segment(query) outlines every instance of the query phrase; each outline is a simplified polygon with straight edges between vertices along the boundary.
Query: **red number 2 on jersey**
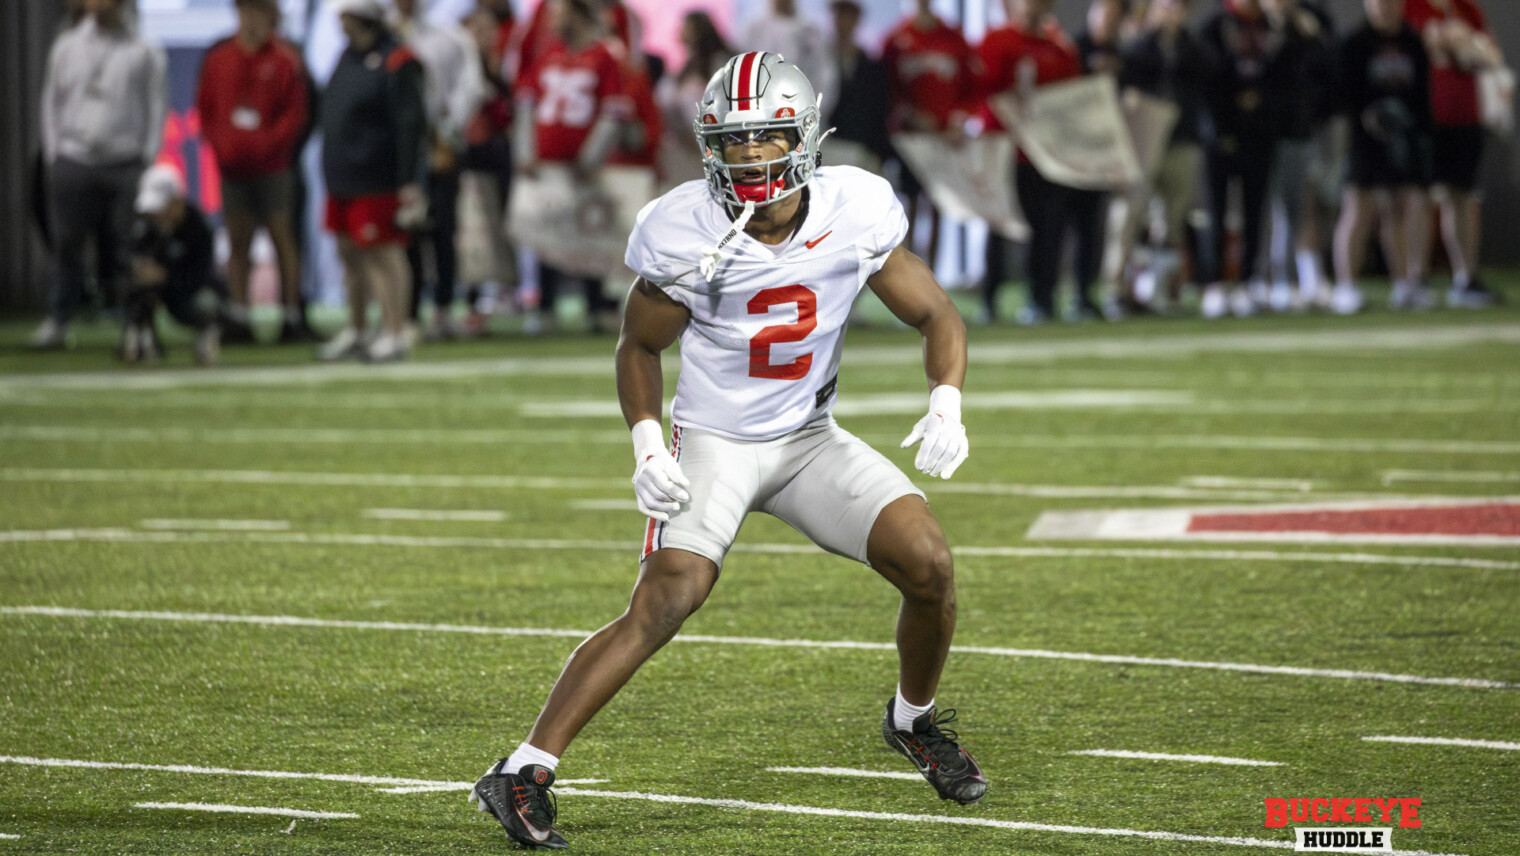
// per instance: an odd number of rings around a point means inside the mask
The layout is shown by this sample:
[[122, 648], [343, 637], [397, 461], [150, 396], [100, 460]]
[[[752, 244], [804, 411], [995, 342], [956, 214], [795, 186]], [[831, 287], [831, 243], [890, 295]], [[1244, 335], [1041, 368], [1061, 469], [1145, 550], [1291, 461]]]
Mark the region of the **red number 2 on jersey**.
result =
[[817, 298], [813, 291], [801, 284], [762, 290], [749, 300], [747, 307], [750, 315], [766, 315], [770, 308], [778, 305], [793, 304], [797, 305], [797, 322], [767, 326], [750, 340], [749, 377], [794, 381], [806, 376], [811, 366], [812, 354], [803, 355], [786, 364], [771, 365], [771, 345], [803, 341], [817, 326], [816, 314]]

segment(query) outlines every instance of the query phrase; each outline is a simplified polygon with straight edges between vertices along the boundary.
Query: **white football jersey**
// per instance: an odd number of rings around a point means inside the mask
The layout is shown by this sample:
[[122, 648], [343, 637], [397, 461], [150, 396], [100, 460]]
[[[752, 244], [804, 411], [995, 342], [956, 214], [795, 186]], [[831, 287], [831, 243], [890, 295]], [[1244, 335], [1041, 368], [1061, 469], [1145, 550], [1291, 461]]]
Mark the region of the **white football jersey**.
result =
[[850, 166], [821, 167], [807, 186], [806, 219], [781, 252], [741, 232], [726, 244], [711, 282], [698, 269], [703, 252], [717, 245], [734, 225], [726, 209], [711, 197], [706, 181], [690, 181], [644, 207], [629, 238], [626, 265], [690, 310], [691, 318], [680, 338], [682, 365], [672, 409], [674, 422], [737, 439], [770, 439], [789, 433], [832, 409], [845, 327], [856, 295], [907, 234], [906, 216], [890, 185], [882, 178]]

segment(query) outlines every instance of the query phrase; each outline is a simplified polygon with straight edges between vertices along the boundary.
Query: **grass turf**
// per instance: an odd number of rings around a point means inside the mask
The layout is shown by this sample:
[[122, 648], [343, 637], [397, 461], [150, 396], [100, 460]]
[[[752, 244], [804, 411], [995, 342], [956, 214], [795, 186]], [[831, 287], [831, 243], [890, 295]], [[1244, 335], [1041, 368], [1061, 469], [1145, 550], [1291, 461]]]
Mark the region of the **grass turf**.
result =
[[[1004, 395], [995, 408], [967, 402], [973, 458], [949, 484], [920, 479], [956, 548], [1051, 547], [1049, 555], [961, 555], [959, 646], [1118, 655], [1520, 682], [1517, 550], [1465, 545], [1189, 545], [1025, 541], [1040, 511], [1308, 501], [1344, 494], [1507, 495], [1520, 478], [1514, 309], [1483, 312], [1252, 319], [1211, 324], [1178, 319], [1033, 329], [975, 328], [968, 394]], [[573, 419], [552, 408], [615, 402], [607, 338], [498, 339], [424, 348], [413, 365], [441, 369], [435, 377], [356, 372], [248, 382], [235, 372], [182, 374], [189, 348], [176, 347], [164, 371], [128, 371], [109, 363], [110, 329], [98, 324], [67, 354], [0, 353], [0, 505], [9, 533], [109, 529], [40, 541], [0, 538], [0, 605], [592, 631], [625, 605], [642, 521], [630, 506], [626, 436], [614, 409]], [[1288, 829], [1264, 830], [1264, 797], [1421, 797], [1423, 828], [1394, 830], [1397, 849], [1490, 856], [1520, 852], [1511, 801], [1520, 788], [1520, 754], [1503, 750], [1364, 742], [1376, 734], [1520, 741], [1515, 691], [961, 652], [952, 655], [939, 696], [994, 783], [986, 801], [971, 809], [940, 803], [922, 782], [768, 772], [774, 766], [905, 769], [874, 732], [895, 680], [894, 593], [867, 569], [814, 550], [779, 521], [753, 516], [709, 604], [688, 622], [684, 635], [871, 643], [861, 649], [676, 641], [647, 665], [566, 754], [560, 776], [607, 780], [584, 788], [861, 812], [1291, 842]], [[521, 739], [576, 638], [0, 613], [0, 756], [468, 781]], [[393, 795], [351, 782], [0, 763], [0, 837], [4, 853], [496, 853], [506, 842], [456, 791]], [[633, 853], [1245, 854], [1263, 847], [865, 817], [824, 816], [582, 795], [565, 789], [561, 825], [577, 852]], [[841, 422], [909, 469], [912, 454], [895, 449], [916, 413], [849, 413], [849, 404], [923, 389], [912, 333], [880, 325], [852, 332], [841, 378]], [[220, 803], [359, 813], [358, 821], [286, 818], [134, 808], [144, 802]], [[1216, 755], [1280, 762], [1271, 768], [1073, 756], [1087, 748]], [[374, 520], [371, 508], [497, 510], [503, 522]], [[228, 367], [305, 367], [308, 348], [228, 348]], [[1488, 560], [1498, 568], [1334, 561], [1348, 554]], [[285, 532], [185, 531], [185, 520], [283, 520]], [[275, 483], [283, 472], [380, 475], [383, 483]], [[530, 476], [563, 481], [527, 488], [509, 479]], [[0, 326], [0, 339], [23, 339], [20, 322]], [[1076, 389], [1095, 394], [1083, 406], [1058, 397]], [[1150, 393], [1125, 407], [1104, 396]]]

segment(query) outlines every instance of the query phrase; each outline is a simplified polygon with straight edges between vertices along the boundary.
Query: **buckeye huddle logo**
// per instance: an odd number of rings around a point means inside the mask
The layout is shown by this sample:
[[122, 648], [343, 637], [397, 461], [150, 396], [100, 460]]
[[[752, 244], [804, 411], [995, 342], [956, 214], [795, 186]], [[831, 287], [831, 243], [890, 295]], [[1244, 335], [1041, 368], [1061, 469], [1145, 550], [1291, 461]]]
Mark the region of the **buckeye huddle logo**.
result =
[[[1418, 828], [1422, 826], [1418, 814], [1422, 801], [1418, 798], [1265, 798], [1266, 828], [1280, 828], [1290, 823], [1355, 823], [1359, 824], [1392, 823], [1396, 815], [1400, 828]], [[1392, 826], [1377, 827], [1295, 827], [1295, 852], [1392, 852]]]

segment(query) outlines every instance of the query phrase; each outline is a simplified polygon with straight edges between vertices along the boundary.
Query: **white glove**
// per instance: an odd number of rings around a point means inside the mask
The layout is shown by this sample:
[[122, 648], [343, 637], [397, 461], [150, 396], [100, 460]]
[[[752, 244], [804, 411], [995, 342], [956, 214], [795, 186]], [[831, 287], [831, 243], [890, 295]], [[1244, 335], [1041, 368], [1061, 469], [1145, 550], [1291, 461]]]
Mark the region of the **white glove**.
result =
[[683, 474], [677, 461], [665, 447], [660, 423], [654, 420], [642, 420], [634, 425], [631, 430], [637, 464], [637, 468], [632, 480], [640, 512], [653, 519], [668, 522], [670, 514], [680, 511], [683, 504], [690, 502], [689, 481]]
[[931, 391], [929, 413], [919, 421], [901, 444], [901, 448], [908, 448], [918, 441], [923, 440], [915, 459], [915, 467], [925, 474], [949, 479], [969, 454], [969, 444], [964, 426], [961, 421], [961, 391], [955, 387], [941, 384]]

